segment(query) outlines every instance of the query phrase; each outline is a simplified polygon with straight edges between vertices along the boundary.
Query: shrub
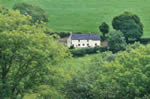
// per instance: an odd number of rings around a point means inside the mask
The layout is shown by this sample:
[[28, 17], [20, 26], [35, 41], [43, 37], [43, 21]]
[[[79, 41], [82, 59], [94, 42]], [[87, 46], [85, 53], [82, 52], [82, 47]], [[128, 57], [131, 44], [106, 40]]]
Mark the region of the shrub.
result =
[[85, 55], [86, 54], [94, 54], [98, 52], [103, 52], [108, 51], [108, 47], [105, 47], [97, 46], [95, 47], [91, 47], [85, 48], [75, 49], [71, 50], [71, 52], [74, 58], [75, 57], [80, 57]]
[[61, 37], [59, 38], [69, 37], [70, 35], [70, 33], [68, 32], [61, 32], [57, 34]]
[[117, 51], [125, 50], [125, 48], [127, 44], [123, 35], [122, 32], [118, 31], [113, 31], [108, 34], [109, 35], [108, 38], [108, 45], [110, 50], [114, 53], [119, 52]]

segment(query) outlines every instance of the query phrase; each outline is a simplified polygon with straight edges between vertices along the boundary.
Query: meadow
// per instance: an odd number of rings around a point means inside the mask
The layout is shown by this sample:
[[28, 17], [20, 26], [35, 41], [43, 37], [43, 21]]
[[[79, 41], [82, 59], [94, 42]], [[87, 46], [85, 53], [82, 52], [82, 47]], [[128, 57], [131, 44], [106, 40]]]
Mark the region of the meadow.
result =
[[31, 4], [37, 5], [44, 9], [48, 14], [49, 18], [49, 22], [47, 25], [47, 27], [59, 32], [62, 31], [71, 32], [69, 31], [75, 32], [90, 33], [88, 32], [96, 33], [100, 33], [98, 28], [99, 26], [102, 22], [106, 22], [108, 25], [109, 23], [110, 31], [113, 30], [112, 27], [111, 23], [113, 18], [114, 17], [121, 14], [126, 11], [128, 11], [138, 15], [140, 18], [144, 26], [144, 33], [143, 38], [147, 38], [150, 37], [150, 32], [149, 34], [150, 28], [150, 23], [149, 25], [150, 19], [150, 10], [149, 6], [150, 0], [2, 0], [4, 1], [0, 1], [0, 3], [4, 4], [7, 8], [12, 8], [12, 7], [15, 3], [22, 2], [33, 3]]

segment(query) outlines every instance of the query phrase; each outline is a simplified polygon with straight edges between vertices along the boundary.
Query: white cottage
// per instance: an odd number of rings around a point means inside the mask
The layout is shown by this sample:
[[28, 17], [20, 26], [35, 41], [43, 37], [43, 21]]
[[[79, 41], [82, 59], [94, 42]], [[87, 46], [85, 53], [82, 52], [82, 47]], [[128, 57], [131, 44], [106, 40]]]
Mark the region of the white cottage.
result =
[[68, 47], [73, 46], [76, 48], [85, 48], [90, 46], [93, 47], [97, 46], [101, 46], [100, 36], [97, 34], [77, 34], [71, 33], [71, 34], [67, 40], [67, 45]]

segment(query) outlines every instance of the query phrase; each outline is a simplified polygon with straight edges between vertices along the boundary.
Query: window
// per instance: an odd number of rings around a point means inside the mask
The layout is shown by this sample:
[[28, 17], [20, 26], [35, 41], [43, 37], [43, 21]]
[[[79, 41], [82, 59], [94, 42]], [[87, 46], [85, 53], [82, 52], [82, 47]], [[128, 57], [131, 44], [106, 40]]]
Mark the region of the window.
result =
[[86, 41], [89, 42], [89, 40]]
[[95, 46], [97, 46], [97, 43], [95, 43]]
[[80, 40], [77, 41], [80, 42]]
[[77, 45], [80, 46], [80, 44]]
[[86, 44], [81, 44], [84, 46]]
[[89, 44], [86, 45], [89, 46]]

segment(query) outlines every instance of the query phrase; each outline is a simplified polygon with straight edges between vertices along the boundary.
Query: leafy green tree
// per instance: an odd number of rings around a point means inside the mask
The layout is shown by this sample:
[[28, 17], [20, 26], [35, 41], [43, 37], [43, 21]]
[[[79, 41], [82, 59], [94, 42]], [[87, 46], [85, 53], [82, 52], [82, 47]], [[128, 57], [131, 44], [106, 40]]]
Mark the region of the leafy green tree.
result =
[[48, 22], [48, 17], [43, 9], [38, 6], [35, 6], [31, 4], [25, 3], [18, 3], [14, 5], [13, 8], [15, 10], [19, 10], [21, 14], [28, 15], [32, 16], [32, 23], [37, 23], [35, 22], [41, 23], [41, 21], [46, 22]]
[[120, 30], [124, 35], [127, 42], [128, 42], [129, 39], [135, 39], [139, 40], [140, 38], [143, 34], [143, 26], [141, 22], [140, 23], [140, 18], [136, 15], [132, 14], [128, 12], [124, 12], [124, 13], [118, 16], [114, 17], [112, 21], [112, 25], [115, 30]]
[[63, 90], [66, 95], [66, 98], [73, 99], [77, 98], [82, 99], [149, 99], [150, 87], [149, 88], [150, 80], [150, 61], [149, 63], [150, 57], [150, 45], [145, 46], [141, 45], [138, 43], [134, 44], [136, 45], [130, 46], [129, 47], [129, 48], [133, 49], [128, 52], [124, 51], [118, 53], [112, 54], [112, 52], [106, 52], [98, 54], [97, 55], [92, 57], [91, 61], [86, 64], [86, 69], [84, 68], [80, 68], [77, 73], [72, 76], [72, 80], [66, 83], [65, 84], [65, 89]]
[[106, 35], [109, 31], [109, 28], [108, 23], [107, 25], [104, 21], [99, 27], [99, 29], [103, 34], [104, 39], [105, 37], [105, 33]]
[[[116, 54], [114, 59], [110, 62], [109, 61], [105, 61], [105, 56], [101, 58], [100, 55], [94, 58], [93, 61], [97, 62], [98, 60], [101, 61], [100, 64], [96, 63], [92, 65], [90, 70], [93, 70], [94, 75], [91, 75], [94, 82], [90, 85], [92, 87], [91, 91], [94, 99], [148, 99], [149, 93], [150, 92], [149, 87], [150, 79], [149, 81], [150, 74], [149, 69], [150, 71], [150, 66], [149, 62], [150, 56], [149, 51], [150, 45], [145, 46], [141, 45], [138, 48], [134, 49], [129, 52], [121, 52]], [[107, 55], [106, 59], [108, 57]], [[95, 79], [95, 80], [93, 79], [94, 77]]]
[[29, 25], [28, 23], [31, 18], [32, 17], [28, 16], [21, 15], [19, 11], [8, 11], [7, 15], [6, 13], [5, 15], [1, 6], [0, 8], [2, 11], [0, 14], [0, 67], [0, 98], [3, 99], [7, 98], [16, 99], [16, 97], [21, 95], [23, 97], [26, 92], [31, 89], [43, 84], [46, 84], [45, 80], [49, 78], [50, 77], [46, 75], [51, 75], [52, 71], [53, 65], [55, 65], [66, 57], [70, 56], [68, 49], [61, 44], [56, 41], [54, 41], [52, 36], [47, 35], [44, 33], [45, 29], [46, 28], [42, 28], [35, 25]]
[[126, 48], [126, 44], [127, 45], [123, 35], [120, 31], [113, 31], [109, 33], [108, 36], [108, 43], [109, 49], [113, 52], [115, 52], [123, 50]]

